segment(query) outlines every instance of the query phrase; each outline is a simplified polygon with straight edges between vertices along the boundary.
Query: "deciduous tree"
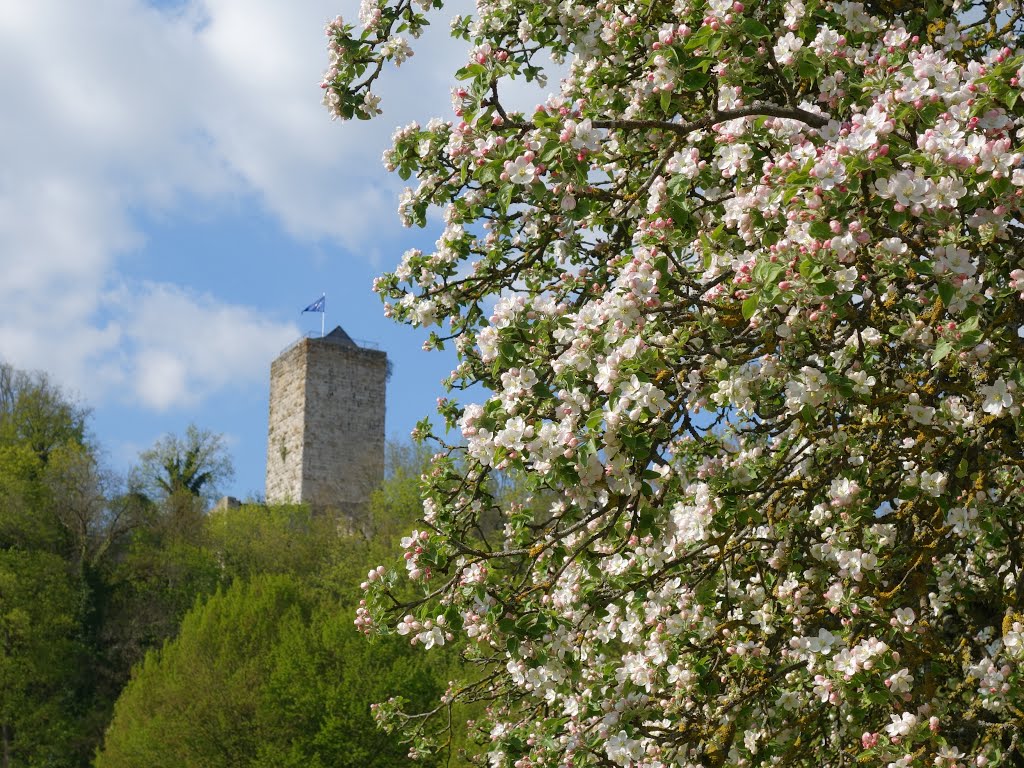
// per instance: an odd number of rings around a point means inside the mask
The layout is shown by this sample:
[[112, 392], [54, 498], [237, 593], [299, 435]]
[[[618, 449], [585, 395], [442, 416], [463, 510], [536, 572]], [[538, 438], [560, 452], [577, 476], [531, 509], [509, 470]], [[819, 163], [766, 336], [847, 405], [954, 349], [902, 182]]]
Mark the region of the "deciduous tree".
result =
[[86, 424], [88, 409], [80, 405], [53, 383], [45, 373], [20, 371], [7, 363], [0, 363], [0, 445], [26, 444], [45, 462], [52, 450], [67, 443], [84, 444], [86, 440]]
[[[452, 435], [421, 429], [439, 448], [424, 488], [424, 524], [407, 538], [404, 566], [374, 570], [358, 625], [393, 630], [428, 648], [468, 637], [487, 677], [454, 685], [446, 700], [489, 698], [482, 755], [494, 766], [617, 765], [1020, 765], [1024, 759], [1024, 493], [1021, 405], [1024, 319], [1023, 6], [1020, 1], [926, 0], [913, 4], [780, 0], [479, 1], [476, 16], [452, 19], [452, 33], [470, 49], [452, 94], [453, 115], [399, 129], [384, 162], [416, 185], [399, 202], [404, 223], [425, 226], [430, 206], [442, 209], [444, 228], [433, 250], [410, 250], [376, 285], [392, 317], [434, 330], [430, 345], [454, 344], [460, 360], [447, 385], [488, 389], [483, 403], [443, 402], [440, 412]], [[357, 27], [339, 18], [328, 25], [330, 61], [324, 102], [337, 118], [370, 117], [380, 110], [376, 82], [384, 66], [405, 61], [437, 0], [363, 0]], [[533, 110], [515, 111], [505, 99], [512, 79], [544, 83], [552, 58], [565, 76]], [[537, 494], [556, 497], [543, 511], [493, 498], [493, 473], [521, 474]], [[480, 519], [496, 510], [505, 526], [498, 537], [481, 536]], [[413, 601], [395, 586], [403, 578], [423, 585]]]
[[64, 561], [55, 555], [44, 552], [0, 549], [0, 767], [7, 768], [22, 766], [47, 765], [64, 768], [81, 765], [88, 759], [89, 742], [83, 715], [86, 708], [78, 697], [84, 678], [82, 667], [87, 657], [85, 648], [78, 638], [79, 587], [68, 574]]
[[197, 765], [209, 768], [238, 766], [316, 768], [343, 766], [366, 768], [406, 765], [407, 747], [373, 727], [371, 702], [399, 686], [405, 696], [422, 707], [441, 692], [447, 664], [438, 667], [412, 655], [406, 645], [393, 639], [371, 647], [360, 637], [335, 601], [319, 599], [316, 589], [292, 575], [262, 573], [217, 594], [187, 615], [176, 639], [148, 655], [119, 700], [96, 768]]
[[155, 498], [166, 499], [180, 494], [210, 500], [219, 493], [219, 484], [233, 478], [234, 471], [231, 459], [221, 435], [189, 425], [183, 438], [172, 434], [164, 435], [152, 448], [140, 453], [140, 464], [136, 471], [136, 480], [145, 491]]

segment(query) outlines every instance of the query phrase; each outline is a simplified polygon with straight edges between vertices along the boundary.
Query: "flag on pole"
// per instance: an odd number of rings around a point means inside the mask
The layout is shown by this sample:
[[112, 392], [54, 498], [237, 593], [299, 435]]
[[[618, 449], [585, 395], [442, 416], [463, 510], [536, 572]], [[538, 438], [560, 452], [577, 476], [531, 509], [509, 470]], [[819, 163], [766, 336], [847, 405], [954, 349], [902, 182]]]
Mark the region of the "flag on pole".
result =
[[303, 313], [308, 312], [316, 312], [325, 313], [325, 294], [324, 294], [304, 309], [302, 311]]

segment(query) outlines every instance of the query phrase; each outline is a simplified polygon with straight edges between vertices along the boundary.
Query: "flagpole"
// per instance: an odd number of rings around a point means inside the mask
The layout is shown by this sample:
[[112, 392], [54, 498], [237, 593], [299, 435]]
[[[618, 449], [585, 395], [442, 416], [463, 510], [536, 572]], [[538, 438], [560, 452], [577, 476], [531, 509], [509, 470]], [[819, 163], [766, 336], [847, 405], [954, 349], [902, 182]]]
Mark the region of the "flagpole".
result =
[[325, 325], [326, 303], [326, 294], [324, 293], [322, 297], [323, 304], [321, 314], [321, 338], [323, 338], [325, 334]]

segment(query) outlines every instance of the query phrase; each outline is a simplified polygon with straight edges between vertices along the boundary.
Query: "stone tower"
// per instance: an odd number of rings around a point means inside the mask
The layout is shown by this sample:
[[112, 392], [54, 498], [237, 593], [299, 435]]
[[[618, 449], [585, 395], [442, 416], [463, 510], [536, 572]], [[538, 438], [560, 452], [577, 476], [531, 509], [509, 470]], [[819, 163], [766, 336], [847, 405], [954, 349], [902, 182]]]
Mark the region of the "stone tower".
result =
[[335, 509], [355, 516], [384, 476], [385, 390], [388, 368], [387, 353], [357, 345], [340, 326], [321, 338], [302, 338], [286, 349], [271, 365], [266, 491], [267, 503], [295, 502], [308, 504], [315, 510]]

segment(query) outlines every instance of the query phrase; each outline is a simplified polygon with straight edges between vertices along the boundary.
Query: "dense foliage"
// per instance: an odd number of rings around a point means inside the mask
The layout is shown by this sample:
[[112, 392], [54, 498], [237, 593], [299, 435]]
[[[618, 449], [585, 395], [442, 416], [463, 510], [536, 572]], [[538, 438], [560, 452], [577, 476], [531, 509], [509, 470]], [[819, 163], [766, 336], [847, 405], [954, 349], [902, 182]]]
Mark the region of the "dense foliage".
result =
[[185, 493], [211, 500], [217, 498], [220, 493], [218, 485], [233, 478], [234, 470], [222, 436], [199, 428], [194, 424], [188, 426], [183, 437], [171, 434], [165, 435], [151, 448], [140, 453], [140, 463], [135, 473], [135, 482], [152, 496], [166, 498], [176, 494]]
[[0, 364], [0, 768], [103, 766], [384, 766], [404, 764], [408, 748], [374, 728], [369, 704], [397, 690], [422, 707], [441, 693], [455, 658], [426, 661], [395, 640], [371, 648], [350, 624], [368, 564], [398, 550], [398, 535], [419, 513], [416, 481], [424, 459], [412, 449], [391, 447], [389, 482], [374, 497], [359, 528], [371, 537], [348, 534], [353, 524], [300, 506], [247, 504], [209, 509], [204, 495], [231, 471], [220, 437], [191, 427], [184, 438], [168, 436], [140, 456], [140, 465], [127, 483], [104, 469], [87, 431], [87, 412], [40, 374], [26, 374]]
[[112, 698], [109, 667], [103, 663], [97, 635], [97, 611], [104, 598], [99, 584], [111, 543], [122, 541], [123, 518], [114, 507], [95, 504], [107, 480], [97, 467], [86, 430], [87, 410], [67, 397], [42, 374], [28, 374], [0, 362], [0, 766], [78, 766], [87, 764]]
[[72, 765], [76, 757], [83, 758], [83, 742], [88, 738], [80, 724], [87, 711], [79, 697], [87, 680], [79, 666], [88, 659], [87, 649], [77, 636], [78, 594], [75, 581], [67, 574], [62, 559], [52, 553], [0, 549], [0, 728], [2, 739], [0, 762], [4, 767], [23, 765]]
[[406, 645], [393, 640], [368, 646], [351, 625], [351, 608], [318, 596], [308, 583], [290, 575], [261, 574], [215, 595], [187, 615], [176, 638], [146, 659], [119, 700], [96, 768], [156, 766], [341, 768], [405, 765], [408, 748], [375, 727], [369, 707], [377, 700], [399, 691], [418, 707], [426, 706], [443, 691], [445, 668], [411, 656]]
[[207, 518], [207, 545], [216, 552], [222, 571], [235, 579], [208, 599], [201, 598], [185, 617], [175, 638], [148, 654], [119, 699], [96, 768], [133, 768], [137, 766], [267, 766], [380, 768], [407, 764], [408, 746], [375, 727], [371, 712], [372, 703], [397, 693], [419, 708], [435, 701], [456, 669], [457, 655], [425, 659], [396, 638], [369, 645], [351, 624], [360, 582], [373, 558], [396, 555], [398, 541], [388, 531], [409, 525], [419, 507], [415, 483], [423, 460], [413, 450], [391, 447], [389, 479], [370, 502], [365, 522], [372, 536], [338, 534], [339, 521], [324, 515], [312, 516], [306, 508], [250, 505], [213, 511]]
[[[1019, 765], [1024, 763], [1024, 447], [1020, 404], [1024, 323], [1023, 6], [1019, 0], [922, 0], [918, 3], [698, 0], [478, 0], [476, 16], [452, 19], [452, 33], [471, 49], [452, 95], [453, 117], [400, 128], [384, 162], [416, 185], [399, 202], [404, 223], [425, 226], [429, 207], [441, 207], [445, 227], [432, 252], [411, 251], [377, 285], [391, 315], [414, 326], [439, 326], [430, 344], [454, 343], [460, 359], [449, 386], [490, 390], [479, 405], [444, 401], [440, 412], [455, 438], [420, 430], [439, 446], [425, 489], [423, 525], [406, 539], [405, 568], [373, 570], [359, 626], [394, 630], [429, 648], [468, 637], [484, 676], [452, 686], [447, 699], [487, 699], [481, 757], [495, 766], [586, 765]], [[331, 23], [324, 103], [337, 118], [370, 117], [380, 110], [375, 84], [386, 63], [402, 64], [438, 0], [363, 0], [357, 28], [340, 18]], [[504, 102], [510, 79], [544, 82], [551, 57], [564, 79], [527, 115]], [[545, 503], [500, 503], [491, 493], [493, 474], [520, 475]], [[405, 578], [422, 586], [415, 600], [395, 591]], [[427, 745], [428, 730], [416, 719], [407, 724]], [[497, 536], [480, 522], [500, 515]]]

